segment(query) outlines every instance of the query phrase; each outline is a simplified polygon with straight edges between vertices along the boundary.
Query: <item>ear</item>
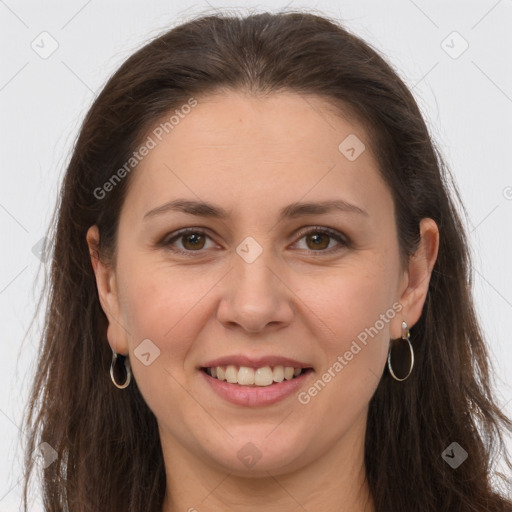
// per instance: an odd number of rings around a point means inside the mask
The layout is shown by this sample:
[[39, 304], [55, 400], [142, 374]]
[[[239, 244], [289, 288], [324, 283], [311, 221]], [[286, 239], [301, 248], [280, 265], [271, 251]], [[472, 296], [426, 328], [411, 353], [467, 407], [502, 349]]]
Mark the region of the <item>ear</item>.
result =
[[115, 270], [100, 259], [99, 250], [100, 237], [98, 227], [94, 224], [87, 232], [86, 238], [89, 249], [92, 265], [95, 275], [99, 299], [102, 308], [108, 320], [107, 337], [112, 350], [119, 354], [128, 355], [128, 346], [126, 338], [126, 332], [122, 324], [122, 317], [119, 299]]
[[406, 322], [409, 328], [417, 323], [421, 315], [428, 291], [432, 271], [437, 258], [439, 246], [439, 232], [438, 227], [434, 220], [429, 218], [423, 218], [420, 223], [420, 242], [416, 251], [409, 259], [408, 267], [405, 272], [403, 282], [400, 288], [400, 294], [398, 302], [404, 307], [394, 319], [391, 326], [391, 337], [394, 339], [401, 337], [401, 325], [402, 321]]

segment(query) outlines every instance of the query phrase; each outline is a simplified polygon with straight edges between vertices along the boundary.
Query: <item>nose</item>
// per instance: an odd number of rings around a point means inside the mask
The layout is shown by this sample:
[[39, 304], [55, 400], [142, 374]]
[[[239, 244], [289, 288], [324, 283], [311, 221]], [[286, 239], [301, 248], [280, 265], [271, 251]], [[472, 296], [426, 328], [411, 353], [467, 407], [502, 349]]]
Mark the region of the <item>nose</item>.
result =
[[236, 253], [233, 259], [233, 267], [225, 278], [220, 302], [217, 311], [217, 319], [227, 328], [234, 328], [238, 326], [248, 333], [255, 333], [269, 328], [280, 329], [290, 324], [293, 318], [295, 309], [293, 306], [294, 294], [287, 283], [282, 266], [272, 257], [271, 250], [265, 249], [256, 259], [250, 263]]

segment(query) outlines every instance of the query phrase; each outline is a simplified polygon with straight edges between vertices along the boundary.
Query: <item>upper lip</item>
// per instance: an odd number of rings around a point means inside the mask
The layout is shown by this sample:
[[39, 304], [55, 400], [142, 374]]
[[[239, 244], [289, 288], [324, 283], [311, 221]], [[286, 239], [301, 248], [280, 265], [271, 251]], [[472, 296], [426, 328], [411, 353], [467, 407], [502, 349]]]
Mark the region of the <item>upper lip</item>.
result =
[[286, 366], [296, 368], [312, 368], [312, 366], [308, 364], [300, 362], [296, 360], [276, 355], [260, 356], [261, 357], [239, 355], [225, 356], [209, 361], [201, 365], [202, 368], [206, 368], [231, 365], [258, 368], [267, 366], [274, 367], [278, 365]]

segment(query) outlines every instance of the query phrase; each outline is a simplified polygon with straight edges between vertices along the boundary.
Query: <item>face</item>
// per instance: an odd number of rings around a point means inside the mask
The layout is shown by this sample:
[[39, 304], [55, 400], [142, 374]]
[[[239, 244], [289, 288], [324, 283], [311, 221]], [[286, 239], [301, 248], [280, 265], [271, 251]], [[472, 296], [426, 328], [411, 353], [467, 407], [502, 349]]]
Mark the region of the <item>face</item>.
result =
[[[115, 266], [95, 265], [102, 305], [109, 319], [108, 340], [113, 350], [129, 356], [136, 384], [158, 421], [162, 444], [168, 450], [183, 453], [210, 466], [242, 474], [282, 473], [308, 465], [334, 449], [363, 440], [368, 405], [385, 367], [390, 338], [399, 338], [402, 319], [412, 324], [420, 312], [410, 297], [422, 304], [422, 293], [411, 293], [411, 273], [400, 265], [393, 201], [389, 189], [380, 177], [367, 135], [360, 125], [336, 115], [321, 98], [282, 93], [261, 99], [234, 92], [198, 99], [198, 104], [158, 141], [136, 168], [121, 212]], [[229, 362], [236, 368], [227, 374], [251, 378], [251, 368], [271, 367], [255, 371], [260, 384], [267, 378], [283, 381], [261, 386], [222, 382], [201, 370], [211, 364], [226, 367]], [[309, 368], [296, 379], [283, 378], [281, 367]], [[247, 455], [259, 458], [253, 468], [248, 462]], [[193, 206], [191, 202], [208, 203], [212, 208]], [[181, 206], [169, 203], [182, 199]]]

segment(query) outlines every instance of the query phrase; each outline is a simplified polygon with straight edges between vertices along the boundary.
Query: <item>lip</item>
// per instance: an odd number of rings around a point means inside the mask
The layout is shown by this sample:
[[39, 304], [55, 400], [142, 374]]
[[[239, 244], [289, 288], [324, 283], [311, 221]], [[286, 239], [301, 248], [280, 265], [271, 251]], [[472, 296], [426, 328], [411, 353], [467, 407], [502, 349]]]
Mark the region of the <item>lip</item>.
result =
[[296, 392], [300, 389], [315, 371], [311, 369], [297, 377], [287, 381], [287, 380], [267, 386], [247, 386], [229, 383], [210, 376], [204, 370], [199, 370], [212, 390], [225, 400], [236, 405], [251, 407], [271, 405], [285, 399]]
[[275, 355], [273, 356], [268, 356], [252, 357], [239, 354], [238, 355], [226, 356], [212, 360], [201, 365], [199, 368], [234, 365], [235, 366], [242, 366], [256, 368], [260, 368], [266, 366], [274, 367], [278, 365], [288, 366], [295, 368], [312, 368], [312, 365], [304, 363], [285, 357]]

